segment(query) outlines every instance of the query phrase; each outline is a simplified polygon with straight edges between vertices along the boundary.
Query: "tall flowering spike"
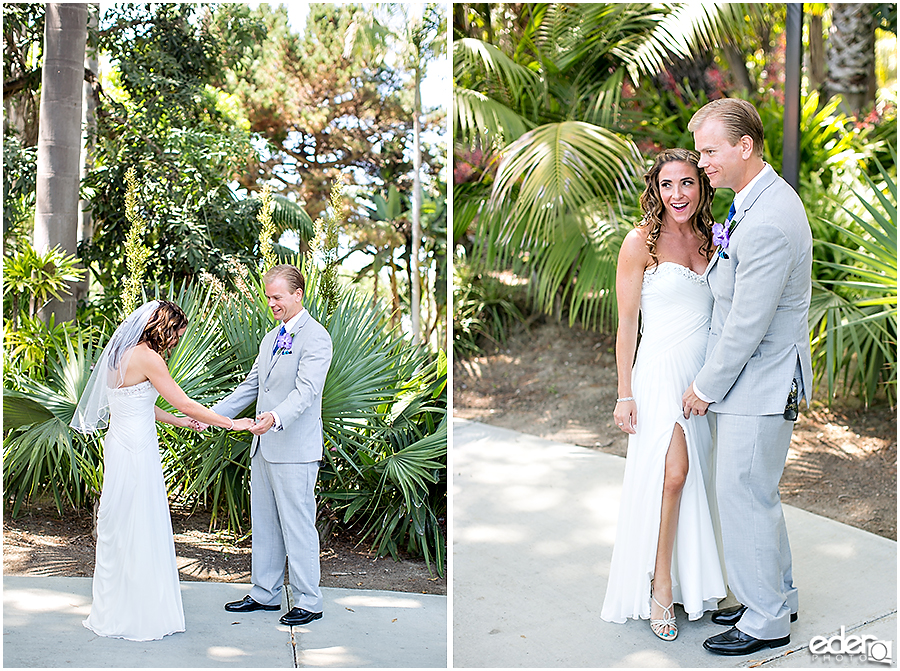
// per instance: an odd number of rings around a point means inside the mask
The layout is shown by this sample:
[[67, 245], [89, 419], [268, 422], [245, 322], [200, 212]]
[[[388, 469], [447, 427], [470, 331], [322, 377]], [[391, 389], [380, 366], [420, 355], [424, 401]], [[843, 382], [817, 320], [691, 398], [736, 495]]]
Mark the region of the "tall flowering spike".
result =
[[261, 192], [260, 197], [261, 202], [257, 217], [261, 227], [259, 235], [260, 251], [263, 258], [265, 268], [270, 268], [277, 264], [278, 260], [271, 241], [275, 234], [275, 229], [272, 216], [275, 206], [270, 187], [266, 185]]
[[139, 215], [137, 205], [137, 184], [135, 167], [131, 166], [126, 172], [125, 176], [127, 187], [125, 199], [126, 217], [130, 224], [125, 244], [126, 265], [127, 273], [123, 283], [123, 309], [125, 315], [130, 314], [138, 305], [142, 295], [142, 283], [148, 260], [152, 252], [142, 242], [146, 232], [146, 221]]
[[343, 196], [343, 184], [338, 180], [333, 186], [330, 195], [328, 212], [325, 218], [320, 217], [315, 221], [316, 238], [313, 248], [321, 255], [324, 266], [317, 292], [325, 299], [327, 307], [327, 315], [331, 315], [339, 299], [339, 290], [337, 280], [338, 235], [340, 224], [344, 216], [345, 206]]

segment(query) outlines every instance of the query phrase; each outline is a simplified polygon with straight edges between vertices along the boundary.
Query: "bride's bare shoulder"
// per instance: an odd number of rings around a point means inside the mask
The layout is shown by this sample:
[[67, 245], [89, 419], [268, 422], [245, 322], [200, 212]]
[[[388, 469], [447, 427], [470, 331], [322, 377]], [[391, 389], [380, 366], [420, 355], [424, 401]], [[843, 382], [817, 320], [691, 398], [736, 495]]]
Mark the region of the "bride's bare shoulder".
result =
[[133, 347], [127, 362], [127, 367], [123, 382], [127, 386], [138, 384], [150, 378], [154, 369], [161, 364], [165, 368], [165, 363], [161, 356], [145, 343], [140, 343]]
[[634, 257], [643, 259], [645, 257], [649, 258], [649, 251], [647, 246], [647, 242], [649, 233], [649, 226], [642, 223], [635, 226], [632, 230], [628, 232], [623, 241], [621, 253], [630, 257]]
[[629, 234], [629, 235], [633, 234], [637, 238], [646, 243], [652, 227], [646, 220], [642, 220], [637, 223]]
[[145, 342], [141, 342], [134, 346], [131, 353], [131, 359], [133, 360], [137, 359], [142, 360], [160, 356]]

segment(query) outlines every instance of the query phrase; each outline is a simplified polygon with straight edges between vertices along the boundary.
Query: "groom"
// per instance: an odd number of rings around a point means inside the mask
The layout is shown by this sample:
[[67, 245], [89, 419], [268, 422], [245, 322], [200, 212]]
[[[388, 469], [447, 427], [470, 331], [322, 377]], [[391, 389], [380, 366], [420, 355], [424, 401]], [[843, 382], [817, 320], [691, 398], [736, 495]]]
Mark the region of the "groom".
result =
[[258, 356], [247, 377], [232, 393], [213, 407], [220, 414], [233, 417], [255, 402], [257, 424], [250, 430], [255, 435], [251, 449], [252, 589], [242, 600], [225, 604], [225, 609], [234, 612], [280, 609], [286, 557], [295, 606], [279, 620], [285, 625], [303, 625], [322, 617], [323, 601], [320, 587], [319, 541], [315, 523], [316, 516], [315, 485], [323, 447], [321, 408], [323, 389], [332, 358], [332, 344], [329, 334], [302, 306], [306, 280], [296, 267], [285, 264], [272, 267], [264, 276], [265, 294], [274, 317], [283, 324], [263, 336]]
[[727, 187], [737, 194], [724, 229], [714, 237], [719, 248], [707, 275], [715, 299], [705, 364], [683, 396], [684, 417], [712, 412], [717, 462], [716, 480], [726, 568], [730, 587], [741, 606], [714, 613], [712, 622], [733, 627], [704, 641], [705, 649], [720, 655], [742, 655], [789, 644], [791, 622], [797, 618], [798, 595], [792, 581], [791, 554], [778, 490], [800, 397], [810, 398], [812, 376], [807, 318], [811, 292], [812, 237], [804, 208], [795, 191], [763, 160], [763, 126], [756, 108], [739, 99], [720, 99], [703, 106], [688, 124], [701, 157], [698, 166], [705, 170], [713, 187]]

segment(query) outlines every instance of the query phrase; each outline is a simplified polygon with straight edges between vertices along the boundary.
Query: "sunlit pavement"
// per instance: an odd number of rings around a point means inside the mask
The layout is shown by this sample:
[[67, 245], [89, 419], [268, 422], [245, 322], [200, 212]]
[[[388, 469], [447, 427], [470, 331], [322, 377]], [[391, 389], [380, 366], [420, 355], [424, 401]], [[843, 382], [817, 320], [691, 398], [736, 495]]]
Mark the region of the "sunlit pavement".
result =
[[91, 578], [3, 576], [3, 667], [198, 668], [202, 667], [271, 668], [311, 667], [316, 668], [445, 668], [447, 664], [447, 596], [390, 592], [324, 588], [324, 617], [305, 626], [290, 627], [279, 624], [280, 612], [229, 613], [223, 609], [224, 603], [242, 598], [249, 590], [249, 585], [228, 583], [182, 582], [181, 587], [187, 630], [156, 641], [136, 642], [100, 637], [82, 626], [91, 604]]
[[790, 645], [741, 657], [721, 657], [704, 651], [701, 642], [725, 629], [710, 622], [708, 614], [693, 623], [676, 607], [680, 635], [671, 643], [655, 638], [646, 621], [611, 624], [600, 619], [615, 531], [625, 460], [616, 456], [461, 419], [454, 419], [452, 441], [453, 554], [452, 559], [452, 664], [456, 667], [746, 667], [883, 667], [887, 645], [875, 645], [872, 660], [861, 660], [858, 655], [810, 654], [810, 639], [826, 637], [818, 643], [835, 652], [854, 644], [851, 636], [868, 636], [889, 643], [894, 666], [897, 654], [897, 547], [894, 541], [788, 506], [784, 509], [792, 548], [794, 580], [800, 595], [799, 620], [792, 625]]

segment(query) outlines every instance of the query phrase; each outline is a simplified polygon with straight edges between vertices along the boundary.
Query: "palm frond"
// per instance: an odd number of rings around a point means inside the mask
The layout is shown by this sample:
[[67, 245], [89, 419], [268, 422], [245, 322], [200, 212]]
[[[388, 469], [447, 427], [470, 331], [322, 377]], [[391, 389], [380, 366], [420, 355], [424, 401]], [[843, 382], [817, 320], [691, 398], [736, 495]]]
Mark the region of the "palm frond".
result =
[[478, 91], [455, 86], [453, 90], [454, 128], [454, 133], [457, 139], [470, 145], [492, 146], [495, 142], [505, 143], [516, 139], [533, 127], [533, 123], [504, 104]]
[[[246, 359], [237, 357], [231, 348], [223, 349], [221, 320], [230, 318], [229, 304], [220, 302], [222, 297], [215, 296], [213, 285], [205, 287], [198, 283], [184, 283], [177, 292], [170, 288], [168, 292], [168, 299], [174, 301], [184, 310], [189, 322], [184, 335], [169, 356], [168, 367], [172, 377], [191, 399], [205, 405], [210, 405], [236, 381], [235, 368], [246, 364]], [[157, 404], [171, 413], [173, 409], [161, 396]], [[245, 334], [245, 340], [254, 333]]]
[[490, 89], [497, 99], [502, 95], [510, 106], [523, 102], [534, 106], [537, 102], [532, 92], [539, 83], [539, 76], [530, 69], [514, 61], [494, 45], [472, 38], [454, 40], [453, 51], [454, 78], [469, 76], [473, 73], [480, 73], [479, 81], [481, 85]]
[[762, 9], [752, 3], [683, 3], [678, 5], [659, 22], [647, 39], [634, 43], [634, 49], [622, 55], [627, 64], [632, 79], [636, 82], [646, 75], [652, 75], [659, 71], [672, 56], [690, 58], [692, 54], [710, 50], [728, 43], [741, 44], [741, 38], [750, 22], [762, 19]]
[[11, 430], [40, 423], [54, 418], [54, 414], [39, 402], [21, 393], [3, 388], [3, 428], [5, 434]]
[[314, 238], [316, 234], [314, 222], [305, 210], [296, 202], [280, 194], [273, 194], [273, 200], [274, 208], [272, 214], [272, 219], [277, 233], [282, 233], [286, 230], [295, 231], [303, 242], [307, 243]]
[[552, 60], [563, 74], [571, 77], [573, 69], [603, 70], [613, 64], [628, 62], [627, 55], [650, 36], [671, 10], [665, 6], [633, 3], [587, 3], [583, 5], [554, 5], [541, 25], [539, 43], [548, 60]]
[[102, 461], [97, 437], [78, 436], [68, 425], [74, 413], [80, 395], [90, 376], [93, 356], [93, 342], [88, 338], [86, 348], [80, 332], [77, 349], [70, 337], [66, 335], [66, 351], [50, 359], [48, 380], [44, 383], [26, 378], [16, 379], [17, 390], [4, 390], [4, 494], [14, 501], [12, 515], [16, 514], [26, 498], [46, 492], [51, 494], [60, 513], [66, 503], [78, 507], [90, 497], [98, 495], [102, 478]]
[[881, 187], [863, 172], [864, 178], [875, 198], [852, 190], [870, 218], [866, 219], [842, 207], [862, 232], [823, 219], [821, 223], [839, 233], [838, 242], [823, 241], [819, 243], [834, 252], [836, 261], [815, 260], [816, 265], [836, 271], [835, 277], [815, 282], [809, 317], [813, 360], [817, 377], [826, 379], [829, 396], [833, 393], [839, 376], [843, 373], [843, 384], [849, 391], [858, 386], [867, 404], [873, 399], [880, 383], [891, 400], [897, 376], [896, 359], [898, 298], [897, 287], [897, 228], [896, 181], [876, 162], [884, 183]]
[[615, 202], [641, 168], [639, 153], [632, 143], [603, 128], [582, 122], [568, 121], [545, 125], [531, 131], [507, 147], [499, 164], [493, 191], [488, 206], [495, 212], [503, 212], [508, 203], [514, 203], [504, 222], [505, 230], [510, 233], [521, 222], [525, 227], [527, 238], [552, 240], [558, 221], [600, 198]]
[[[322, 415], [325, 432], [330, 446], [347, 457], [366, 442], [365, 429], [381, 415], [381, 406], [394, 401], [399, 391], [396, 386], [397, 381], [405, 378], [416, 366], [399, 337], [387, 327], [386, 311], [378, 307], [360, 308], [366, 303], [350, 293], [336, 306], [327, 325], [333, 344], [333, 357], [323, 393]], [[318, 307], [313, 303], [310, 307], [314, 310]]]

